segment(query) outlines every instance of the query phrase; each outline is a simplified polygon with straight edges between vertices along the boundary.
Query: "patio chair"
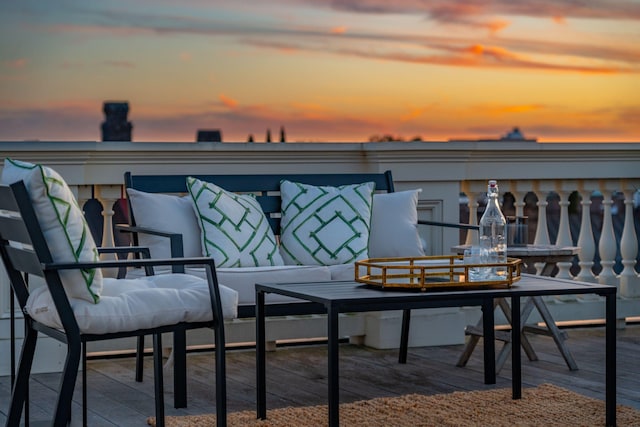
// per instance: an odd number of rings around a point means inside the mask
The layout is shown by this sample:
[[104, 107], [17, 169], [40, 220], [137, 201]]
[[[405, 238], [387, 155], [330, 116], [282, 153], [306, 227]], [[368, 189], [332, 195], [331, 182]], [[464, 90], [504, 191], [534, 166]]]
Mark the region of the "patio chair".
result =
[[[51, 243], [45, 236], [31, 198], [22, 180], [10, 185], [0, 185], [0, 255], [6, 268], [12, 288], [24, 315], [25, 333], [6, 425], [11, 426], [19, 425], [25, 403], [28, 399], [28, 384], [38, 333], [42, 333], [68, 345], [52, 426], [66, 426], [71, 418], [71, 404], [81, 356], [86, 356], [86, 342], [153, 335], [155, 414], [158, 426], [164, 426], [164, 412], [161, 333], [171, 332], [182, 338], [188, 329], [212, 328], [215, 336], [216, 400], [217, 426], [226, 426], [225, 344], [223, 315], [234, 311], [233, 302], [238, 300], [236, 292], [218, 285], [213, 259], [209, 258], [186, 258], [166, 260], [139, 259], [135, 260], [60, 262], [53, 262]], [[66, 272], [79, 270], [85, 273], [94, 269], [133, 267], [144, 268], [149, 276], [134, 280], [103, 279], [102, 296], [97, 304], [69, 296]], [[153, 276], [153, 266], [198, 265], [207, 268], [207, 281], [182, 274]], [[29, 274], [44, 279], [45, 286], [30, 290], [26, 279]], [[83, 369], [83, 419], [86, 426], [86, 373]], [[140, 319], [136, 325], [120, 313], [131, 311]], [[184, 347], [174, 350], [186, 351]], [[87, 357], [82, 357], [83, 366]]]

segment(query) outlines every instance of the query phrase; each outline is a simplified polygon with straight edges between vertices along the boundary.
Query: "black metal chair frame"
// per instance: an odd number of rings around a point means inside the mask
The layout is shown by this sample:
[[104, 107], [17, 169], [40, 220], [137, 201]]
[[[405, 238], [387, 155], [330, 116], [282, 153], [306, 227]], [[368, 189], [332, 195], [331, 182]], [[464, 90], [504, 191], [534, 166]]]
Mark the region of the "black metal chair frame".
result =
[[[11, 213], [7, 215], [0, 215], [0, 255], [5, 265], [13, 291], [24, 314], [25, 334], [12, 392], [12, 396], [6, 426], [19, 425], [24, 407], [27, 418], [28, 386], [38, 333], [42, 333], [66, 344], [67, 350], [52, 426], [66, 426], [71, 418], [71, 406], [80, 360], [86, 368], [86, 342], [128, 337], [153, 336], [155, 412], [158, 427], [164, 426], [164, 411], [161, 333], [173, 333], [176, 358], [186, 365], [186, 330], [200, 328], [210, 328], [214, 330], [216, 381], [216, 410], [218, 426], [226, 426], [226, 374], [224, 324], [214, 261], [210, 258], [188, 258], [157, 260], [143, 259], [72, 263], [54, 263], [39, 224], [24, 183], [20, 182], [7, 186], [0, 186], [0, 210]], [[206, 267], [213, 316], [213, 320], [205, 322], [181, 323], [148, 329], [101, 334], [87, 334], [81, 332], [59, 275], [60, 270], [99, 268], [123, 268], [132, 267], [145, 268], [148, 275], [153, 275], [153, 267], [162, 265], [175, 266], [196, 265]], [[31, 318], [25, 308], [29, 296], [28, 275], [34, 275], [43, 278], [50, 292], [63, 326], [62, 330], [49, 327]], [[86, 426], [86, 369], [83, 369], [83, 420]], [[174, 368], [174, 380], [181, 384], [175, 377], [186, 374], [186, 369], [181, 365]]]

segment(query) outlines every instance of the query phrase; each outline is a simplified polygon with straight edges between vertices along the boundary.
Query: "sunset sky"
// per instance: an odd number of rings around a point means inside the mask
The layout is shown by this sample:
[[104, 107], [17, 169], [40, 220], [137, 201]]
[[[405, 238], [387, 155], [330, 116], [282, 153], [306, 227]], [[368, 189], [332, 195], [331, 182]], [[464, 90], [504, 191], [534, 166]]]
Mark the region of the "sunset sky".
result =
[[640, 0], [429, 0], [56, 0], [2, 0], [0, 23], [0, 140], [99, 140], [104, 100], [129, 101], [134, 141], [195, 141], [197, 129], [221, 128], [224, 141], [246, 141], [248, 134], [263, 142], [268, 128], [276, 139], [281, 125], [285, 127], [288, 141], [363, 142], [373, 135], [390, 134], [408, 139], [418, 136], [427, 141], [498, 137], [518, 125], [527, 137], [536, 137], [543, 142], [640, 142]]

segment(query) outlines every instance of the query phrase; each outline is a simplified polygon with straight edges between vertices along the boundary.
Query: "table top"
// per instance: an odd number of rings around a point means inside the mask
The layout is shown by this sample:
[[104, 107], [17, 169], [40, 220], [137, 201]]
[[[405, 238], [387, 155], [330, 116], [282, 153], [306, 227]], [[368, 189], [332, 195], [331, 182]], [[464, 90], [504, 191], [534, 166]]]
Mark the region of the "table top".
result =
[[[508, 256], [517, 257], [540, 257], [547, 256], [545, 257], [558, 256], [571, 256], [579, 254], [580, 248], [576, 246], [541, 245], [529, 244], [525, 246], [507, 246], [507, 252]], [[462, 254], [469, 245], [459, 245], [452, 247], [452, 252], [459, 254]]]
[[523, 274], [518, 282], [514, 283], [511, 288], [491, 289], [462, 289], [458, 288], [434, 290], [423, 292], [417, 290], [387, 290], [353, 281], [336, 281], [303, 283], [269, 284], [259, 283], [255, 285], [256, 292], [276, 293], [322, 304], [326, 306], [347, 306], [352, 311], [370, 311], [372, 305], [381, 304], [409, 308], [413, 303], [417, 307], [440, 306], [447, 301], [453, 305], [460, 305], [460, 300], [468, 300], [472, 305], [481, 304], [482, 299], [554, 295], [579, 294], [598, 294], [603, 296], [609, 294], [615, 294], [617, 289], [613, 286], [560, 279], [551, 277]]

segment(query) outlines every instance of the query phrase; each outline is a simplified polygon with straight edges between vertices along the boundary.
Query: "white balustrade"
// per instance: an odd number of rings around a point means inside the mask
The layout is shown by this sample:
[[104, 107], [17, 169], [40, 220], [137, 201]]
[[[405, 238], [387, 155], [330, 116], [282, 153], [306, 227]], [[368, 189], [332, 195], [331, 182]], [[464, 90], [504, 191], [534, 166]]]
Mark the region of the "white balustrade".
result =
[[[537, 197], [537, 222], [531, 213], [529, 228], [535, 227], [534, 245], [550, 245], [549, 224], [551, 220], [547, 198], [553, 193], [560, 195], [560, 214], [557, 244], [573, 246], [569, 218], [569, 198], [573, 192], [578, 191], [582, 211], [577, 245], [580, 249], [575, 280], [605, 283], [619, 286], [618, 315], [622, 317], [640, 316], [640, 279], [637, 262], [639, 247], [634, 218], [639, 212], [633, 205], [640, 183], [640, 144], [551, 144], [520, 142], [429, 142], [341, 144], [299, 143], [276, 144], [94, 142], [0, 141], [0, 151], [3, 156], [46, 164], [56, 169], [69, 183], [81, 206], [94, 197], [102, 203], [103, 229], [102, 247], [114, 246], [113, 227], [114, 205], [121, 196], [124, 171], [142, 174], [186, 173], [201, 174], [283, 173], [364, 172], [392, 171], [397, 189], [421, 188], [419, 208], [424, 217], [451, 222], [459, 222], [452, 214], [460, 204], [458, 191], [440, 191], [448, 187], [459, 189], [468, 196], [469, 223], [477, 225], [478, 203], [485, 196], [487, 179], [497, 179], [502, 193], [513, 193], [516, 216], [525, 215], [525, 198], [530, 191]], [[598, 319], [603, 314], [590, 301], [581, 298], [549, 305], [556, 321]], [[0, 272], [0, 349], [8, 341], [8, 278]], [[447, 253], [450, 247], [459, 242], [459, 230], [447, 229], [433, 239], [435, 253]], [[614, 233], [612, 198], [624, 193], [624, 222], [622, 235]], [[604, 194], [602, 230], [591, 230], [599, 218], [591, 214], [595, 192]], [[465, 244], [477, 244], [477, 233], [468, 232]], [[618, 245], [623, 268], [617, 273], [616, 258]], [[558, 272], [565, 277], [571, 277], [568, 263]], [[0, 375], [7, 373], [0, 361]]]

